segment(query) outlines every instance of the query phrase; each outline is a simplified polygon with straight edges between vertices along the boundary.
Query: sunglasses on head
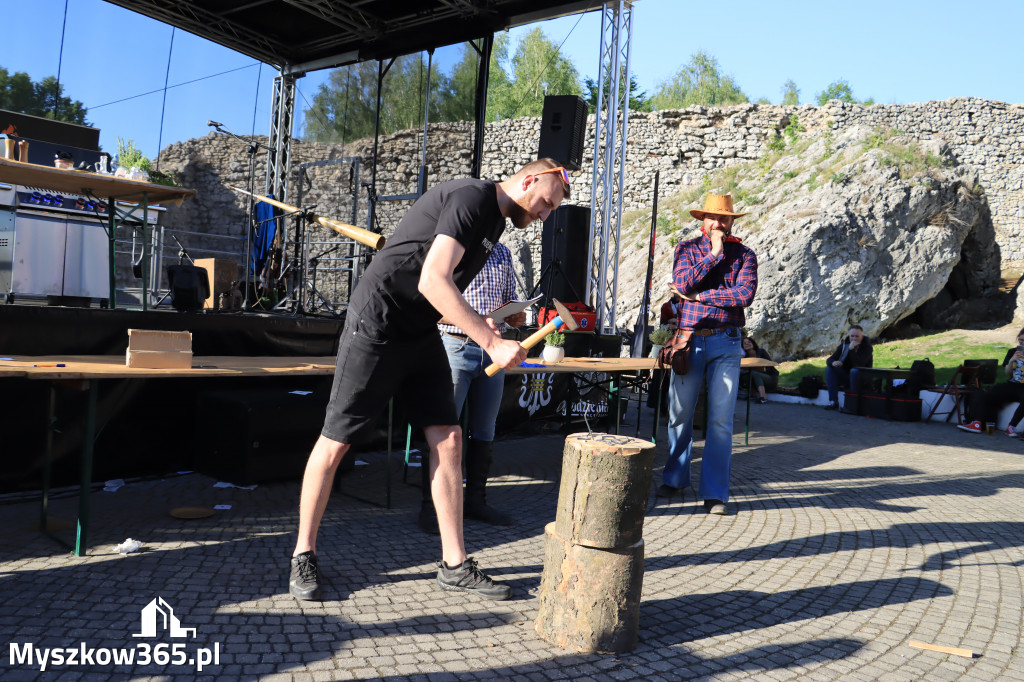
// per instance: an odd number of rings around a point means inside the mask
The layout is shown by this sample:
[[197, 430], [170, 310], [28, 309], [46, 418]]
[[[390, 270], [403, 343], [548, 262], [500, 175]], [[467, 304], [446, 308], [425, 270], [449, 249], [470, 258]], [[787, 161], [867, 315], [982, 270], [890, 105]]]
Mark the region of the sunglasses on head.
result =
[[540, 171], [533, 175], [537, 176], [548, 173], [553, 173], [560, 172], [562, 180], [567, 185], [571, 184], [570, 178], [567, 171], [564, 167], [560, 166]]

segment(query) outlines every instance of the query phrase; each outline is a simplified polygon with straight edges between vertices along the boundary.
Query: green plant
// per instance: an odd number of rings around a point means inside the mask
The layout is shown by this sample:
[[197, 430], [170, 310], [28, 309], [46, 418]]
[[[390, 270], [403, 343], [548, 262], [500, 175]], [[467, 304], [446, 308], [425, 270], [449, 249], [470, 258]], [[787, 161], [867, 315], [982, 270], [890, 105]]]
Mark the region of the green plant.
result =
[[772, 151], [782, 151], [785, 147], [785, 141], [783, 137], [776, 132], [769, 140], [767, 144], [768, 149]]
[[667, 329], [659, 327], [650, 332], [649, 339], [652, 344], [663, 346], [672, 338], [672, 332]]
[[134, 141], [130, 139], [126, 142], [119, 137], [117, 139], [118, 146], [117, 159], [117, 165], [127, 170], [136, 167], [148, 173], [151, 165], [150, 160], [144, 155], [140, 149], [135, 146]]
[[839, 184], [843, 183], [846, 178], [846, 173], [834, 172], [829, 179], [832, 184]]
[[784, 180], [788, 180], [793, 178], [797, 176], [799, 173], [799, 171], [795, 170], [791, 171], [787, 171], [783, 173]]
[[545, 338], [545, 344], [554, 347], [560, 347], [564, 346], [565, 340], [565, 334], [561, 332], [550, 332]]
[[784, 132], [789, 141], [789, 144], [795, 144], [798, 133], [805, 131], [805, 127], [800, 124], [799, 121], [798, 116], [794, 114], [790, 119], [789, 123], [784, 130]]
[[148, 172], [150, 182], [158, 184], [162, 184], [170, 186], [182, 186], [173, 172], [169, 173], [164, 173], [160, 171], [150, 170]]

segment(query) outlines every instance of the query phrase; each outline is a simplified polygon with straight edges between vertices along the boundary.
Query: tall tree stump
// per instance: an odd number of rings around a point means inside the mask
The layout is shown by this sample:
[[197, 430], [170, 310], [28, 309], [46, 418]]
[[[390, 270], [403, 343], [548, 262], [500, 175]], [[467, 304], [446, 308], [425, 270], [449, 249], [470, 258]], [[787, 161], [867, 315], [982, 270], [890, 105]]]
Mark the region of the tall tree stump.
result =
[[553, 644], [586, 652], [615, 653], [631, 650], [637, 646], [644, 551], [642, 528], [651, 486], [652, 467], [655, 450], [653, 443], [629, 437], [604, 434], [574, 434], [567, 437], [563, 455], [563, 467], [556, 520], [545, 527], [545, 558], [539, 597], [540, 605], [535, 627], [539, 635]]
[[545, 549], [544, 568], [539, 596], [539, 610], [534, 630], [549, 643], [583, 652], [604, 653], [619, 653], [633, 650], [638, 644], [639, 615], [643, 576], [644, 540], [624, 548], [594, 548], [577, 545], [558, 536], [554, 522], [545, 527]]
[[642, 529], [649, 497], [655, 446], [649, 441], [619, 435], [582, 433], [569, 435], [565, 441], [561, 482], [555, 523], [557, 534], [577, 545], [598, 548], [613, 548], [630, 546], [642, 539]]

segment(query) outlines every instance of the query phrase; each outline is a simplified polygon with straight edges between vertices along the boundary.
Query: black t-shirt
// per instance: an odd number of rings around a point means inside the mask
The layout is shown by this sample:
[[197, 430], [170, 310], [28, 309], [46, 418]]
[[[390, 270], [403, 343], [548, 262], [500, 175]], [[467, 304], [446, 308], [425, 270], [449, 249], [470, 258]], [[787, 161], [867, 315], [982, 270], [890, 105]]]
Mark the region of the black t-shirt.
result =
[[361, 332], [373, 338], [403, 338], [437, 332], [436, 325], [441, 315], [418, 290], [418, 284], [426, 255], [436, 235], [442, 234], [456, 239], [466, 250], [453, 275], [454, 283], [463, 292], [483, 267], [505, 228], [505, 219], [500, 212], [494, 181], [474, 179], [459, 179], [436, 185], [419, 198], [399, 224], [394, 234], [364, 272], [350, 301], [348, 317], [357, 316]]

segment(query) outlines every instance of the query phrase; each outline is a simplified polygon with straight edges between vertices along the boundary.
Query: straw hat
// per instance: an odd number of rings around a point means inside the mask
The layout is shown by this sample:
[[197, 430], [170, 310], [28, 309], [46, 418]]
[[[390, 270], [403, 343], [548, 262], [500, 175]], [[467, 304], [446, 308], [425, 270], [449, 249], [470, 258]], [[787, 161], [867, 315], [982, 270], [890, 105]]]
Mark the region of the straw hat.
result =
[[733, 209], [733, 203], [731, 195], [717, 195], [709, 194], [706, 198], [703, 210], [697, 209], [690, 209], [690, 215], [699, 220], [703, 220], [706, 214], [711, 214], [738, 217], [746, 215], [748, 213], [736, 213]]

